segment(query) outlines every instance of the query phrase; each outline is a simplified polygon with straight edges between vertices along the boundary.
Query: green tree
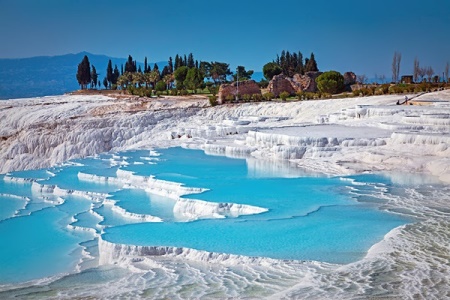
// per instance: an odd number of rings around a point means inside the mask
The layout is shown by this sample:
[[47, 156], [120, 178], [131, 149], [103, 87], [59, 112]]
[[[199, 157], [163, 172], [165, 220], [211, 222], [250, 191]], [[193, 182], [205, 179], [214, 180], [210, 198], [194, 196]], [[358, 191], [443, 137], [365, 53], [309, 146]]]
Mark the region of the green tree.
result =
[[229, 64], [221, 62], [211, 62], [210, 65], [208, 77], [212, 78], [215, 84], [226, 82], [226, 78], [228, 75], [232, 75], [232, 73], [229, 68]]
[[195, 63], [194, 58], [192, 53], [191, 52], [188, 56], [187, 60], [186, 65], [188, 68], [193, 68], [195, 67]]
[[149, 71], [147, 60], [147, 57], [145, 57], [144, 62], [144, 73], [148, 73]]
[[155, 88], [156, 91], [160, 91], [161, 92], [165, 90], [166, 90], [166, 85], [164, 81], [161, 80], [157, 82]]
[[319, 91], [325, 93], [334, 94], [342, 92], [345, 88], [343, 75], [336, 71], [327, 71], [329, 72], [325, 72], [318, 77], [317, 76], [316, 81]]
[[196, 91], [196, 89], [200, 87], [203, 83], [204, 77], [203, 73], [198, 69], [194, 67], [188, 70], [184, 83], [184, 87], [185, 86], [189, 89]]
[[272, 62], [265, 64], [263, 67], [263, 73], [265, 78], [270, 81], [273, 77], [273, 76], [278, 75], [282, 73], [282, 69], [278, 64], [274, 62]]
[[106, 72], [106, 78], [109, 83], [110, 88], [113, 80], [113, 71], [112, 64], [111, 60], [109, 60]]
[[117, 84], [117, 81], [120, 76], [120, 75], [117, 65], [115, 65], [115, 66], [112, 77], [111, 78], [111, 84]]
[[131, 55], [129, 55], [127, 62], [125, 64], [125, 72], [133, 73], [137, 71], [136, 64], [133, 60]]
[[155, 70], [154, 70], [147, 74], [149, 74], [149, 79], [152, 84], [152, 87], [155, 88], [156, 86], [156, 82], [160, 80], [160, 75], [157, 69]]
[[140, 72], [137, 72], [132, 74], [132, 79], [133, 85], [140, 87], [141, 87], [142, 83], [143, 85], [145, 81], [144, 74]]
[[309, 72], [311, 71], [315, 72], [319, 71], [315, 58], [313, 53], [311, 53], [311, 55], [305, 66], [305, 72]]
[[133, 80], [133, 74], [129, 72], [125, 72], [124, 74], [120, 76], [117, 80], [117, 85], [121, 87], [123, 90], [127, 88]]
[[176, 83], [177, 90], [178, 89], [183, 89], [185, 88], [184, 83], [185, 80], [188, 72], [189, 70], [189, 68], [185, 66], [181, 66], [174, 71], [174, 76]]
[[103, 84], [106, 90], [108, 87], [108, 81], [106, 77], [103, 79]]
[[238, 80], [241, 81], [249, 80], [253, 74], [255, 72], [252, 70], [246, 71], [244, 66], [238, 66], [237, 69], [236, 74], [233, 75], [234, 82]]
[[79, 65], [78, 66], [77, 75], [76, 73], [77, 80], [81, 88], [82, 89], [86, 89], [88, 84], [91, 82], [91, 76], [90, 65], [88, 57], [85, 55], [83, 59]]
[[92, 65], [91, 78], [91, 88], [96, 88], [98, 79], [98, 74], [94, 65]]
[[164, 81], [167, 87], [167, 90], [170, 89], [171, 86], [173, 81], [174, 81], [174, 75], [172, 74], [168, 74], [163, 77], [163, 81]]
[[169, 57], [168, 63], [167, 68], [168, 66], [168, 74], [172, 74], [174, 70], [173, 64], [172, 57]]

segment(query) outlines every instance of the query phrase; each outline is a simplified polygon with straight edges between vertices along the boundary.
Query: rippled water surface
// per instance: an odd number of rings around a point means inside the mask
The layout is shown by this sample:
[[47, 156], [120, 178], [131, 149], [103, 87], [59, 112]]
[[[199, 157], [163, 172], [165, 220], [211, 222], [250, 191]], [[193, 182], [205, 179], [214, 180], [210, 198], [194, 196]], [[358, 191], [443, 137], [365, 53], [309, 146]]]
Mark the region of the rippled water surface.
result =
[[[124, 278], [129, 283], [139, 277], [143, 284], [133, 288], [125, 283], [130, 294], [152, 297], [192, 295], [184, 289], [186, 282], [179, 278], [180, 290], [176, 289], [165, 294], [158, 290], [156, 282], [173, 286], [172, 273], [183, 278], [191, 276], [194, 294], [204, 290], [206, 285], [212, 294], [204, 294], [206, 298], [246, 295], [250, 297], [268, 296], [299, 280], [308, 273], [330, 268], [329, 263], [341, 265], [359, 261], [367, 255], [368, 250], [394, 228], [419, 221], [421, 216], [408, 207], [396, 207], [389, 195], [395, 192], [395, 199], [403, 199], [408, 193], [411, 180], [400, 174], [393, 177], [370, 174], [346, 177], [329, 177], [306, 173], [288, 163], [263, 161], [252, 158], [231, 158], [207, 155], [201, 151], [176, 148], [153, 150], [132, 151], [80, 160], [46, 170], [16, 172], [2, 176], [0, 182], [0, 233], [3, 245], [0, 249], [0, 286], [5, 296], [15, 295], [14, 288], [42, 283], [27, 292], [53, 296], [73, 293], [85, 281], [94, 286], [107, 285]], [[123, 245], [150, 247], [157, 246], [176, 249], [191, 249], [217, 257], [224, 254], [235, 255], [236, 259], [226, 271], [220, 261], [206, 267], [204, 260], [187, 256], [178, 259], [165, 256], [132, 260], [129, 266], [121, 264], [128, 259], [115, 252]], [[253, 294], [238, 286], [223, 288], [225, 277], [233, 282], [241, 277], [251, 281], [252, 276], [261, 277], [261, 285], [248, 284], [255, 290]], [[262, 259], [257, 266], [249, 264], [247, 270], [238, 270], [247, 257]], [[118, 245], [115, 249], [98, 248], [99, 237], [108, 245]], [[264, 268], [264, 259], [273, 259], [271, 269]], [[217, 283], [216, 291], [208, 284], [209, 280]], [[120, 267], [114, 265], [113, 258], [121, 262]], [[302, 261], [318, 261], [310, 266]], [[88, 289], [82, 292], [76, 295], [89, 295]], [[425, 180], [417, 179], [423, 187]], [[213, 276], [211, 269], [218, 268]], [[406, 179], [399, 183], [398, 178]]]

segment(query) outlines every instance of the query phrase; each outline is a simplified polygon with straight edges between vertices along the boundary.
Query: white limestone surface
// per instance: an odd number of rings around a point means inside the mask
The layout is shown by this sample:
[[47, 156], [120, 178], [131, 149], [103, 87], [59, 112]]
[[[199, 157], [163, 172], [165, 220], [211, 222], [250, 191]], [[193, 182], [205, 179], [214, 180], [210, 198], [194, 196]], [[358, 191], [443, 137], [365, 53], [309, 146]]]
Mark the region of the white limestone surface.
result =
[[77, 96], [71, 95], [4, 101], [0, 101], [0, 174], [15, 170], [40, 168], [62, 163], [68, 160], [110, 151], [157, 147], [180, 146], [203, 149], [208, 152], [233, 156], [253, 156], [257, 158], [288, 159], [303, 167], [330, 174], [342, 173], [346, 174], [370, 170], [398, 170], [420, 172], [434, 175], [447, 182], [450, 175], [449, 151], [450, 128], [448, 121], [450, 117], [450, 91], [445, 90], [416, 97], [428, 106], [394, 105], [405, 95], [395, 95], [279, 103], [268, 102], [258, 103], [248, 103], [210, 107], [205, 99], [185, 100], [167, 98], [143, 101], [138, 98], [114, 99], [102, 96]]

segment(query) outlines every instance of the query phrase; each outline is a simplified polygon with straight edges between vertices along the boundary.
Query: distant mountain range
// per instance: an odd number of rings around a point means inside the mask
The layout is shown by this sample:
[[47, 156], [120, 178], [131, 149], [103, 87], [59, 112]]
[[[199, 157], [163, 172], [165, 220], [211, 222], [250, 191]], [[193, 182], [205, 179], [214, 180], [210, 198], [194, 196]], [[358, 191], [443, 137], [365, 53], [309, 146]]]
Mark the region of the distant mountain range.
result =
[[[125, 64], [127, 58], [115, 58], [102, 55], [98, 55], [85, 52], [74, 54], [70, 54], [58, 56], [45, 56], [16, 59], [0, 59], [0, 99], [35, 97], [50, 95], [57, 95], [80, 89], [76, 78], [76, 74], [78, 65], [86, 54], [91, 64], [95, 66], [101, 82], [105, 76], [108, 62], [110, 58], [114, 67], [116, 63], [120, 70], [121, 64]], [[168, 63], [166, 62], [156, 62], [160, 70]], [[153, 68], [154, 62], [148, 64]]]
[[[106, 74], [106, 70], [108, 62], [111, 58], [113, 68], [116, 63], [120, 70], [121, 64], [125, 65], [127, 58], [117, 58], [93, 54], [85, 52], [74, 54], [70, 54], [58, 56], [45, 56], [15, 59], [0, 59], [0, 99], [6, 99], [35, 97], [51, 95], [58, 95], [80, 89], [76, 78], [76, 74], [78, 65], [86, 54], [88, 56], [91, 66], [94, 65], [99, 75], [99, 80], [102, 82]], [[263, 77], [262, 72], [255, 72], [251, 78], [259, 82]], [[156, 62], [161, 71], [167, 63], [166, 60], [161, 62]], [[155, 62], [149, 62], [149, 66], [153, 67]], [[143, 67], [143, 63], [139, 62], [137, 63]]]

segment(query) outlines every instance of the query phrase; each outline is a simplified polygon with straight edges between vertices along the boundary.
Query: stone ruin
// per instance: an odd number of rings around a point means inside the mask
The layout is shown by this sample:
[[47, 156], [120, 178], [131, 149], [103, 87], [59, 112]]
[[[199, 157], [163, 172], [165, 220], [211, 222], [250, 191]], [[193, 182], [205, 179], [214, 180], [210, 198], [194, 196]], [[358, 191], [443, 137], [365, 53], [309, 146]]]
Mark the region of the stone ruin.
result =
[[356, 84], [356, 74], [352, 72], [345, 72], [343, 76], [344, 78], [344, 84], [346, 87], [351, 85]]
[[275, 75], [269, 83], [268, 90], [278, 97], [281, 92], [287, 92], [292, 95], [300, 91], [311, 92], [317, 92], [317, 85], [315, 79], [323, 73], [321, 72], [308, 72], [304, 75], [296, 74], [291, 78], [284, 75], [283, 74]]
[[238, 87], [236, 82], [230, 83], [232, 84], [222, 84], [219, 89], [218, 96], [218, 102], [219, 104], [223, 104], [228, 96], [231, 95], [235, 98], [237, 91], [241, 97], [246, 94], [250, 95], [257, 94], [261, 94], [260, 88], [258, 84], [253, 80], [247, 80], [245, 81], [240, 81]]

